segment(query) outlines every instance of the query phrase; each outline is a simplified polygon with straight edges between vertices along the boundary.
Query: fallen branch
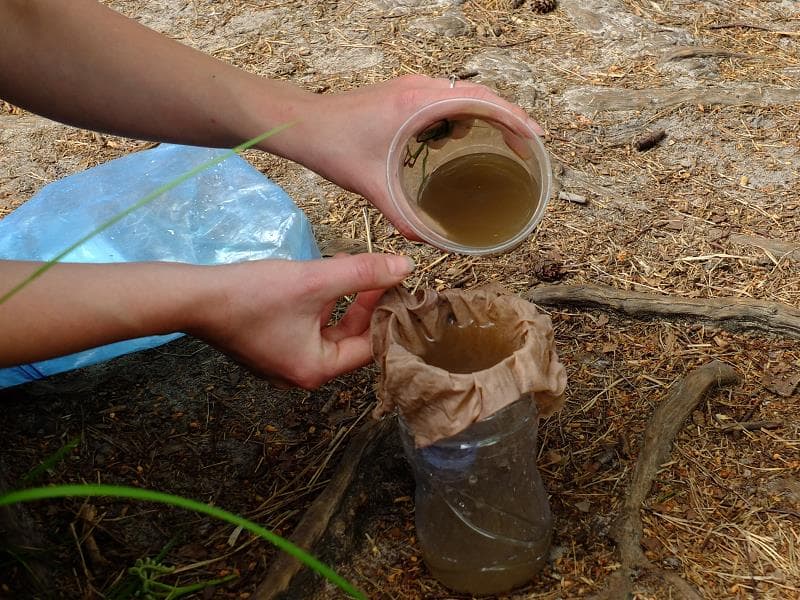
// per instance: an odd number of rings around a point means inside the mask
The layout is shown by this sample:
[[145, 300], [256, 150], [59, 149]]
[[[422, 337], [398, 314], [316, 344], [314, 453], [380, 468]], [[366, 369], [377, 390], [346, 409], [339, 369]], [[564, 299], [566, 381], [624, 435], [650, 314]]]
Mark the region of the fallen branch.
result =
[[731, 298], [697, 299], [621, 290], [608, 286], [588, 285], [540, 285], [533, 288], [527, 293], [527, 298], [536, 304], [549, 305], [591, 307], [602, 308], [617, 311], [633, 317], [647, 317], [698, 318], [735, 331], [756, 330], [800, 339], [800, 310], [787, 305], [759, 300]]
[[792, 31], [776, 30], [769, 27], [743, 22], [735, 22], [731, 23], [721, 23], [708, 26], [709, 29], [721, 29], [734, 28], [751, 29], [763, 31], [783, 36], [795, 37], [800, 36], [800, 31]]
[[[339, 509], [358, 471], [363, 458], [369, 449], [386, 434], [394, 423], [393, 419], [386, 418], [380, 421], [369, 419], [353, 437], [343, 455], [336, 472], [324, 490], [306, 511], [289, 539], [295, 544], [308, 551], [313, 552], [314, 547], [328, 529], [330, 521]], [[252, 596], [252, 600], [271, 600], [277, 598], [287, 590], [296, 574], [301, 570], [302, 564], [288, 554], [279, 554], [272, 564], [266, 576]]]
[[733, 22], [729, 23], [721, 23], [709, 25], [708, 28], [713, 30], [720, 29], [735, 28], [752, 29], [766, 31], [773, 31], [769, 27], [743, 22]]
[[593, 86], [583, 86], [570, 89], [564, 94], [564, 98], [571, 109], [584, 114], [591, 114], [604, 111], [616, 112], [620, 111], [663, 110], [676, 106], [701, 104], [706, 105], [737, 106], [750, 105], [754, 106], [793, 105], [800, 101], [800, 89], [760, 84], [731, 83], [727, 85], [703, 85], [688, 87], [652, 87], [638, 90], [634, 89]]
[[754, 58], [753, 56], [742, 53], [729, 51], [722, 48], [693, 46], [691, 47], [683, 47], [672, 50], [666, 53], [662, 58], [662, 62], [667, 62], [692, 58], [724, 57], [747, 58]]
[[668, 395], [657, 407], [647, 426], [626, 499], [620, 514], [612, 527], [611, 536], [616, 543], [621, 567], [613, 573], [605, 590], [599, 597], [613, 599], [630, 597], [633, 577], [636, 569], [648, 570], [672, 584], [677, 590], [682, 598], [699, 599], [699, 595], [690, 584], [675, 574], [665, 571], [654, 565], [645, 557], [640, 544], [642, 536], [641, 506], [649, 493], [660, 466], [667, 461], [675, 436], [703, 397], [714, 388], [738, 383], [739, 378], [733, 368], [726, 364], [715, 360], [693, 371], [672, 387]]
[[750, 422], [737, 422], [725, 425], [719, 428], [724, 432], [747, 431], [758, 431], [764, 429], [769, 430], [782, 428], [784, 424], [776, 421], [754, 421]]
[[800, 261], [800, 244], [788, 242], [783, 240], [743, 234], [734, 234], [729, 237], [731, 242], [738, 244], [758, 247], [772, 260], [776, 263], [782, 261]]

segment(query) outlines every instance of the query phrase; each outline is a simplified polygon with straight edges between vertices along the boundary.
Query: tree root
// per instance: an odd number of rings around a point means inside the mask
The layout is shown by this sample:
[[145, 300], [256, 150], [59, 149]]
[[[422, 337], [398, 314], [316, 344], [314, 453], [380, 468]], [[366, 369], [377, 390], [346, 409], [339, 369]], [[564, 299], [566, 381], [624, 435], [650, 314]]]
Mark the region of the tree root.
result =
[[733, 298], [695, 299], [649, 293], [620, 290], [609, 286], [595, 285], [541, 285], [530, 289], [527, 299], [537, 304], [548, 305], [592, 307], [609, 309], [635, 317], [656, 316], [663, 318], [697, 318], [734, 331], [755, 330], [800, 339], [800, 311], [790, 306], [766, 301]]
[[705, 395], [714, 388], [739, 383], [739, 378], [734, 369], [726, 364], [715, 360], [689, 373], [672, 387], [668, 395], [655, 410], [647, 426], [626, 499], [620, 514], [612, 527], [611, 536], [616, 544], [621, 566], [609, 579], [607, 587], [597, 598], [610, 600], [629, 597], [632, 586], [632, 578], [637, 570], [646, 570], [666, 580], [685, 598], [699, 600], [700, 596], [691, 585], [676, 574], [666, 571], [654, 565], [645, 557], [640, 544], [642, 534], [641, 507], [649, 492], [660, 465], [667, 461], [674, 439], [684, 422]]
[[[353, 437], [343, 454], [336, 471], [327, 486], [306, 511], [289, 539], [295, 544], [308, 551], [314, 552], [314, 547], [330, 528], [332, 518], [342, 509], [352, 484], [358, 473], [364, 459], [376, 445], [380, 443], [395, 423], [395, 419], [387, 418], [377, 422], [370, 418]], [[272, 600], [280, 597], [289, 590], [293, 580], [302, 567], [301, 563], [288, 554], [280, 553], [273, 562], [265, 578], [260, 584], [252, 596], [252, 600]]]

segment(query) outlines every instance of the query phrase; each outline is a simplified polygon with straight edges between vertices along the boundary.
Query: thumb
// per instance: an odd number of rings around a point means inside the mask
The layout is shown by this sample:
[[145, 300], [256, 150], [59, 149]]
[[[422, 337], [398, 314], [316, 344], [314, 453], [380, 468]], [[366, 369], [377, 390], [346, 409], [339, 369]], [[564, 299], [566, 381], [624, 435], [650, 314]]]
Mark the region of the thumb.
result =
[[414, 270], [415, 264], [409, 257], [389, 254], [361, 254], [324, 260], [317, 264], [325, 271], [321, 278], [330, 283], [319, 291], [325, 296], [325, 300], [336, 298], [356, 292], [389, 288], [398, 284]]

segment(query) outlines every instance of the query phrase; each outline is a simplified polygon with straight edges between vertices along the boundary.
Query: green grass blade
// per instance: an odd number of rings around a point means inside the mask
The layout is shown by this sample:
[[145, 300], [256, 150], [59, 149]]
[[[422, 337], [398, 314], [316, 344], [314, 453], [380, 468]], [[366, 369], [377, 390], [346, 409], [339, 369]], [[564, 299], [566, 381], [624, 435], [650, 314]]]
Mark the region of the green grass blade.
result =
[[327, 579], [353, 598], [366, 600], [365, 594], [326, 565], [287, 540], [260, 526], [228, 511], [196, 501], [166, 493], [124, 486], [93, 484], [67, 485], [33, 488], [9, 492], [0, 496], [0, 506], [23, 502], [66, 497], [87, 497], [102, 496], [156, 502], [189, 510], [210, 516], [240, 527], [268, 541]]
[[25, 475], [21, 480], [22, 485], [29, 485], [41, 477], [46, 471], [51, 469], [64, 460], [75, 447], [77, 447], [81, 440], [81, 436], [77, 436], [69, 441], [63, 446], [47, 457], [38, 465]]
[[217, 164], [254, 146], [267, 138], [280, 132], [294, 124], [295, 123], [286, 123], [278, 126], [253, 138], [186, 172], [169, 182], [159, 187], [130, 206], [107, 220], [47, 261], [35, 270], [26, 278], [0, 297], [0, 304], [4, 303], [29, 284], [51, 268], [70, 253], [92, 238], [114, 225], [131, 213], [148, 204], [163, 194], [203, 171]]

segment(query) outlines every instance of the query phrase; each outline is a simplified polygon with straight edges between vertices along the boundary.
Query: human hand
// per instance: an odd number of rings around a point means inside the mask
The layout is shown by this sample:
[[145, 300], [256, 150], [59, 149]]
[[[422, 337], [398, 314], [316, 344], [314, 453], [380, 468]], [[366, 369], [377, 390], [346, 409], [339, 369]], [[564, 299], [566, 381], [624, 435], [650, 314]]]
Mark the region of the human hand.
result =
[[[312, 261], [289, 261], [269, 260], [240, 263], [209, 268], [207, 281], [215, 290], [213, 299], [204, 301], [198, 311], [197, 324], [188, 332], [203, 339], [277, 385], [314, 389], [333, 378], [370, 362], [371, 356], [369, 329], [372, 312], [386, 288], [399, 284], [413, 269], [413, 262], [406, 257], [380, 254], [364, 254]], [[356, 292], [360, 292], [339, 321], [333, 325], [328, 324], [337, 299]]]
[[[308, 167], [341, 187], [359, 194], [370, 200], [408, 239], [418, 239], [401, 215], [396, 211], [389, 197], [386, 179], [386, 159], [393, 136], [403, 123], [421, 106], [443, 99], [465, 97], [490, 100], [503, 106], [532, 125], [535, 132], [543, 134], [541, 127], [530, 119], [523, 109], [501, 99], [487, 87], [466, 81], [459, 81], [453, 89], [448, 80], [414, 75], [402, 77], [378, 84], [338, 94], [308, 96], [303, 99], [304, 105], [297, 109], [298, 121], [291, 131], [280, 137], [280, 142], [285, 148], [277, 148], [277, 152]], [[513, 130], [517, 129], [516, 123], [509, 121], [508, 126]]]

